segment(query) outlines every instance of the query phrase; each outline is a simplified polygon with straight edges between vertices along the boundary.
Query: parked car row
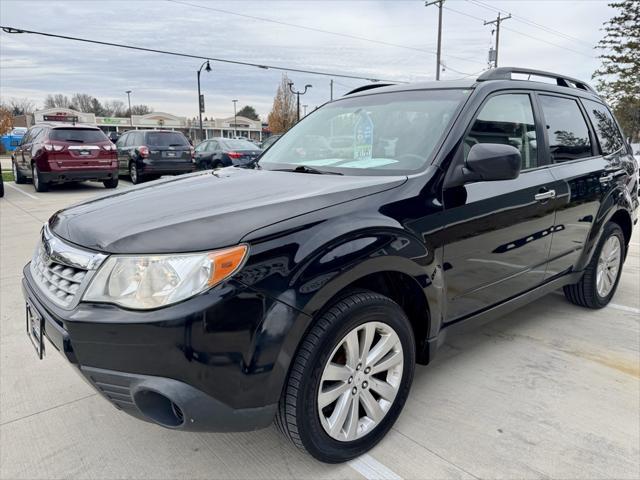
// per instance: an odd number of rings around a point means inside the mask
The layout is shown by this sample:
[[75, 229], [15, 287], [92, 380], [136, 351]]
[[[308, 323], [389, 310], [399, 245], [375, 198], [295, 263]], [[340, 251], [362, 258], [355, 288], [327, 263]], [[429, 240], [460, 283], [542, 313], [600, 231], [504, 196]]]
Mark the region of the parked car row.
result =
[[135, 185], [164, 175], [174, 175], [191, 172], [198, 169], [212, 169], [230, 166], [246, 166], [257, 160], [262, 152], [277, 140], [278, 134], [269, 138], [262, 149], [252, 141], [245, 138], [214, 138], [203, 141], [194, 148], [183, 133], [170, 130], [131, 130], [119, 136], [113, 132], [106, 134], [96, 126], [62, 123], [41, 123], [29, 128], [12, 154], [11, 161], [15, 183], [22, 184], [31, 180], [37, 192], [47, 191], [50, 185], [89, 180], [102, 182], [106, 188], [117, 188], [119, 176], [128, 176]]

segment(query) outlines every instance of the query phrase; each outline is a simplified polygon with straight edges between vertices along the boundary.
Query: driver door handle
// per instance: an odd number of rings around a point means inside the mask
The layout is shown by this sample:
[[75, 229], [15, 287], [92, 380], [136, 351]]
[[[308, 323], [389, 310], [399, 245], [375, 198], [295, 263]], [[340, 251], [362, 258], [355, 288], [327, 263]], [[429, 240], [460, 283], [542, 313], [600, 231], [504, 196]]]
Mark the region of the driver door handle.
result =
[[555, 190], [547, 190], [539, 193], [534, 196], [535, 200], [538, 201], [544, 201], [550, 199], [556, 198], [556, 194]]
[[599, 178], [599, 182], [602, 184], [605, 184], [612, 181], [614, 176], [612, 173], [608, 174]]

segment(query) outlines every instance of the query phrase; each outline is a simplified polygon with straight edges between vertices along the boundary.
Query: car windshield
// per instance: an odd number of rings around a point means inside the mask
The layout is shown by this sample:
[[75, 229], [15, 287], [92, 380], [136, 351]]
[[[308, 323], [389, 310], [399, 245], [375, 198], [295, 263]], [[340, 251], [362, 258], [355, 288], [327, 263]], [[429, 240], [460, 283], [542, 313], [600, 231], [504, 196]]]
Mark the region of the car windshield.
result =
[[238, 139], [228, 139], [221, 142], [224, 147], [229, 150], [255, 150], [257, 149], [256, 145], [246, 140]]
[[264, 153], [259, 163], [262, 168], [274, 170], [281, 169], [293, 169], [303, 166], [319, 170], [354, 175], [378, 175], [405, 174], [421, 169], [430, 158], [441, 137], [451, 123], [458, 108], [468, 96], [470, 90], [451, 89], [447, 90], [425, 90], [375, 94], [343, 99], [326, 105], [305, 118]]
[[50, 140], [75, 143], [88, 143], [103, 142], [108, 140], [105, 134], [101, 130], [97, 129], [67, 128], [56, 128], [51, 130], [49, 136]]
[[148, 132], [147, 135], [146, 144], [150, 146], [159, 147], [179, 146], [181, 147], [186, 146], [190, 146], [186, 138], [183, 134], [176, 132]]

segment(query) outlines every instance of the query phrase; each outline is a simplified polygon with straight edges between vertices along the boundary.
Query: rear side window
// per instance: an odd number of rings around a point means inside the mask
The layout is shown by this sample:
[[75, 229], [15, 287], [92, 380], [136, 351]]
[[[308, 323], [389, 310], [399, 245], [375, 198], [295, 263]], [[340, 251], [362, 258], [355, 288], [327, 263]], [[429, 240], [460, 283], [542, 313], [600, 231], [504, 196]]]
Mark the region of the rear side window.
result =
[[492, 97], [485, 103], [473, 124], [471, 129], [465, 138], [464, 145], [466, 158], [471, 148], [476, 144], [486, 143], [503, 144], [513, 146], [520, 151], [522, 159], [522, 169], [535, 168], [538, 164], [538, 150], [533, 110], [529, 94], [503, 94]]
[[603, 155], [613, 154], [623, 148], [624, 144], [623, 138], [610, 111], [603, 105], [597, 102], [586, 100], [582, 100], [596, 133], [601, 149]]
[[103, 142], [109, 139], [102, 131], [98, 129], [65, 128], [55, 128], [50, 131], [49, 136], [49, 140], [82, 144], [87, 143]]
[[182, 133], [174, 132], [150, 132], [146, 134], [146, 144], [150, 146], [158, 147], [181, 146], [190, 146], [187, 140]]
[[567, 98], [544, 95], [539, 95], [545, 120], [551, 160], [556, 163], [574, 160], [592, 156], [592, 147], [587, 124], [576, 100]]

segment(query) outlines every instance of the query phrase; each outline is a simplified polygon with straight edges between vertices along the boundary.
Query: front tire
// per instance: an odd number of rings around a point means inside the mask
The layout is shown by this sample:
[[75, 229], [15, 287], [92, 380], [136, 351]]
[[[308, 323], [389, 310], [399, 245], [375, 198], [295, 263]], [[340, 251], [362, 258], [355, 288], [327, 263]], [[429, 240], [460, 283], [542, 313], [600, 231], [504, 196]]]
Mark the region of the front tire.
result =
[[412, 381], [415, 364], [415, 341], [410, 323], [402, 309], [388, 297], [368, 291], [360, 291], [347, 296], [336, 302], [320, 316], [302, 342], [291, 368], [276, 415], [276, 425], [298, 448], [306, 450], [318, 460], [329, 463], [344, 462], [365, 453], [382, 439], [397, 419], [406, 401]]
[[42, 178], [36, 163], [34, 163], [32, 167], [34, 189], [38, 192], [47, 192], [49, 189], [49, 184], [42, 180]]
[[603, 232], [592, 258], [581, 279], [578, 283], [564, 287], [564, 294], [569, 301], [577, 305], [593, 309], [599, 309], [605, 307], [614, 295], [618, 285], [622, 270], [626, 246], [623, 232], [617, 223], [609, 222], [604, 227]]

